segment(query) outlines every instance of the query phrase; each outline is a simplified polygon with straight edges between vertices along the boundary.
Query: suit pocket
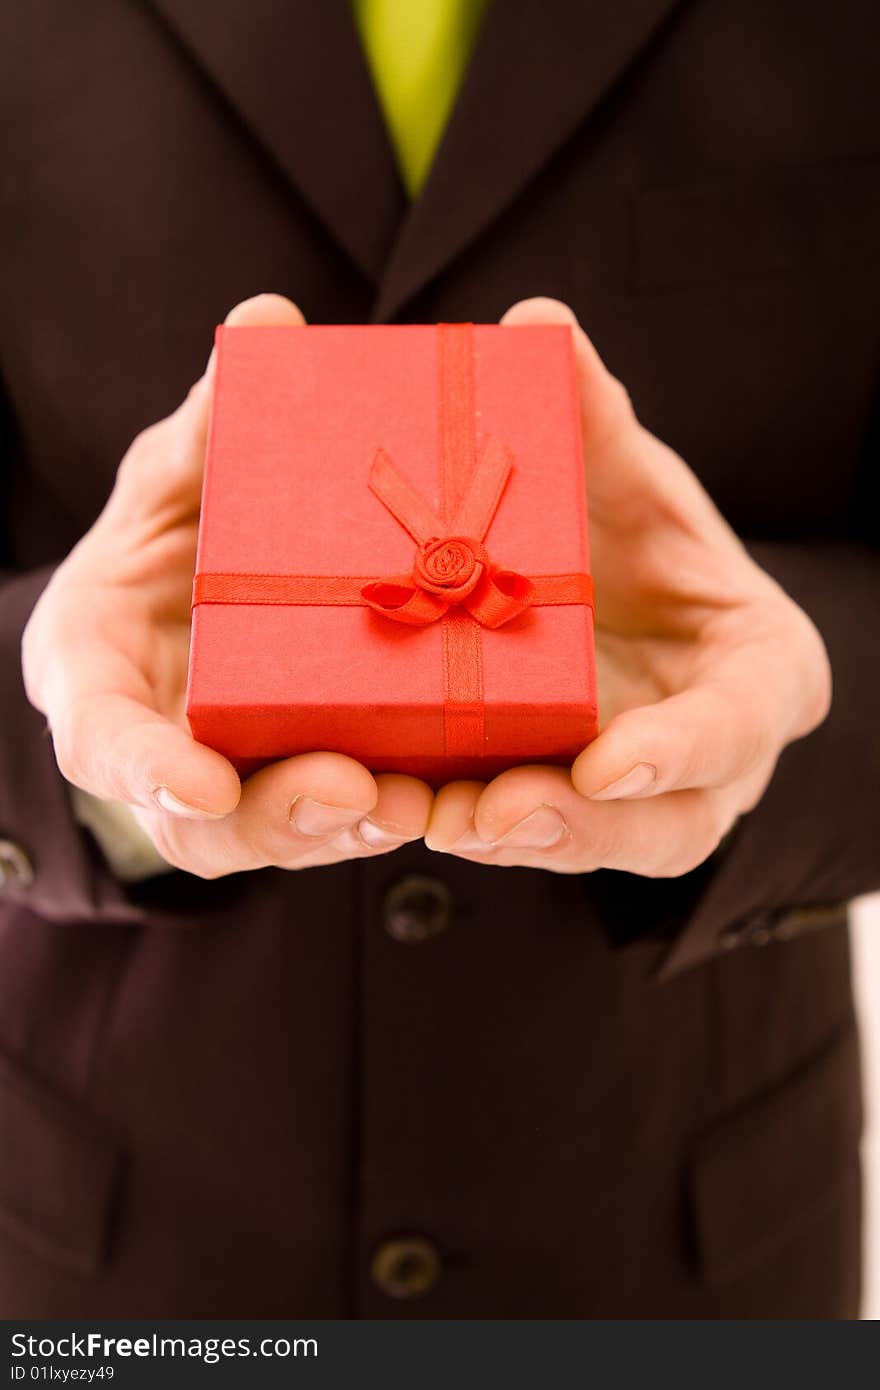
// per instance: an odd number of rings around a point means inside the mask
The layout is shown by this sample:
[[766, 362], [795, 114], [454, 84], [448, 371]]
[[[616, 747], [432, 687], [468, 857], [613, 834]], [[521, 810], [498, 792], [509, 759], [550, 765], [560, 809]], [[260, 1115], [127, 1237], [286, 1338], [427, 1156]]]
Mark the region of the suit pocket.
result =
[[689, 1195], [699, 1263], [704, 1278], [710, 1285], [735, 1278], [768, 1257], [841, 1197], [857, 1169], [862, 1120], [858, 1038], [854, 1024], [780, 1085], [714, 1125], [697, 1140], [689, 1167]]
[[736, 179], [644, 191], [635, 200], [632, 281], [634, 290], [670, 290], [715, 284], [770, 280], [797, 274], [848, 272], [857, 264], [875, 265], [877, 239], [880, 235], [880, 162], [796, 168]]
[[79, 1105], [58, 1094], [0, 1054], [0, 1229], [33, 1252], [79, 1274], [90, 1275], [99, 1268], [107, 1247], [113, 1203], [121, 1167], [121, 1146], [107, 1128]]

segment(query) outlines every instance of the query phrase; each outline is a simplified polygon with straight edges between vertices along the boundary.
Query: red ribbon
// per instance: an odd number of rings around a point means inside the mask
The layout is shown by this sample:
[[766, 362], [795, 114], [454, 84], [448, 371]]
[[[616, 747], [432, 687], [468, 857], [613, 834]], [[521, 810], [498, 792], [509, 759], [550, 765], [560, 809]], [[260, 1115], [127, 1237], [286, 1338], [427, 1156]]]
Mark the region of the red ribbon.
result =
[[369, 479], [372, 491], [419, 545], [411, 575], [395, 576], [365, 584], [361, 591], [366, 604], [396, 621], [422, 626], [443, 617], [453, 605], [462, 605], [483, 627], [496, 628], [523, 612], [534, 601], [535, 585], [521, 573], [493, 568], [482, 544], [512, 469], [508, 452], [492, 437], [484, 439], [471, 480], [448, 525], [397, 471], [383, 450], [377, 451]]
[[373, 492], [418, 544], [412, 574], [383, 578], [207, 573], [194, 576], [193, 607], [200, 604], [339, 606], [368, 606], [390, 619], [414, 626], [442, 620], [444, 656], [444, 751], [447, 756], [476, 758], [485, 752], [484, 712], [480, 626], [496, 629], [532, 606], [593, 605], [593, 583], [588, 573], [528, 576], [493, 566], [483, 543], [512, 470], [508, 450], [489, 435], [477, 451], [474, 430], [472, 324], [438, 326], [438, 375], [441, 505], [439, 515], [396, 469], [383, 450], [377, 450], [368, 482]]

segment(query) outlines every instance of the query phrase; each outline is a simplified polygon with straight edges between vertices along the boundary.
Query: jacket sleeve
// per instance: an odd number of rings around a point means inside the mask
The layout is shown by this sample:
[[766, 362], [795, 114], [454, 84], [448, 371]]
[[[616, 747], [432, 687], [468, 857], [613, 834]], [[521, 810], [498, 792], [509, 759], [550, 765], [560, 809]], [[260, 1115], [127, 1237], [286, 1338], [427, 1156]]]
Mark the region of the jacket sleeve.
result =
[[14, 576], [0, 572], [0, 834], [4, 847], [3, 898], [18, 900], [39, 915], [55, 919], [82, 920], [106, 916], [120, 921], [134, 912], [122, 888], [107, 869], [92, 842], [74, 820], [69, 787], [58, 770], [45, 720], [28, 702], [23, 685], [20, 650], [23, 629], [52, 572], [52, 566]]
[[840, 907], [853, 897], [880, 889], [880, 551], [855, 541], [804, 544], [761, 541], [749, 547], [754, 557], [805, 610], [821, 631], [831, 658], [834, 688], [831, 712], [819, 730], [784, 751], [770, 785], [758, 806], [742, 820], [712, 871], [698, 877], [694, 903], [660, 966], [659, 979], [665, 979], [735, 944], [763, 941], [840, 915]]

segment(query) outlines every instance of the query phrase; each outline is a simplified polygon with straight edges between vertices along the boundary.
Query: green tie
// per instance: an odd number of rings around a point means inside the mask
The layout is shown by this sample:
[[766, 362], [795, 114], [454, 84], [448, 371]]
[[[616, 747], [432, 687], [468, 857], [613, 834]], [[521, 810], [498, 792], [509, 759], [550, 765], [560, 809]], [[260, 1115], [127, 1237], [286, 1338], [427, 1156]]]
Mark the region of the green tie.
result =
[[423, 186], [458, 92], [489, 0], [351, 0], [354, 16], [407, 192], [414, 198]]

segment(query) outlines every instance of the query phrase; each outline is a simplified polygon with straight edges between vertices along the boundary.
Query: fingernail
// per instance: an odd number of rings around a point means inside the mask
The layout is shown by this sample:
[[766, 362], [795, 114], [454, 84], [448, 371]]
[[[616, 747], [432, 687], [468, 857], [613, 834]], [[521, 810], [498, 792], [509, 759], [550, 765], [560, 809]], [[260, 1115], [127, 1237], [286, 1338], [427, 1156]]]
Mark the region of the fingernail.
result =
[[153, 794], [155, 801], [161, 809], [171, 814], [184, 818], [206, 820], [220, 819], [224, 818], [224, 813], [215, 813], [189, 804], [176, 797], [166, 786], [159, 786]]
[[597, 800], [620, 799], [639, 795], [649, 788], [657, 778], [657, 768], [653, 765], [643, 762], [635, 765], [628, 773], [591, 795], [589, 799]]
[[516, 824], [504, 835], [494, 842], [494, 847], [505, 848], [527, 848], [540, 849], [549, 848], [557, 844], [568, 832], [566, 821], [557, 809], [548, 805], [542, 805]]
[[388, 849], [400, 846], [411, 838], [401, 833], [398, 829], [365, 816], [356, 826], [356, 832], [363, 844], [372, 849]]
[[289, 812], [289, 819], [295, 830], [304, 836], [317, 837], [331, 836], [351, 827], [363, 817], [363, 811], [325, 804], [304, 795], [300, 795], [294, 799]]

